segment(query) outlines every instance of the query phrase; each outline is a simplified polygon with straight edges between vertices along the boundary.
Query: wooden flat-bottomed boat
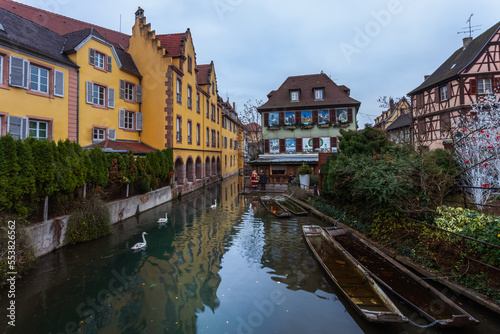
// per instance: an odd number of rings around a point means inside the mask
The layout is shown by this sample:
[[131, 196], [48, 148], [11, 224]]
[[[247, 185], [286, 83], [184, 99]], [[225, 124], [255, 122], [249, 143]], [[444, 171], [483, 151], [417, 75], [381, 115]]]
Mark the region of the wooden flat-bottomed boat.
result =
[[384, 292], [370, 276], [366, 275], [362, 268], [349, 255], [344, 253], [330, 237], [324, 229], [316, 225], [307, 225], [302, 227], [305, 239], [311, 251], [330, 278], [347, 300], [352, 307], [363, 317], [370, 322], [407, 322], [408, 320], [397, 308]]
[[262, 203], [265, 208], [276, 216], [279, 217], [286, 217], [290, 216], [290, 212], [289, 212], [272, 198], [271, 196], [265, 195], [260, 197]]
[[296, 215], [303, 215], [308, 214], [308, 211], [296, 203], [292, 201], [288, 198], [283, 196], [275, 196], [274, 199], [282, 206], [287, 210], [293, 214]]
[[399, 297], [404, 302], [416, 310], [419, 314], [427, 319], [430, 323], [445, 327], [457, 326], [458, 327], [478, 324], [480, 322], [474, 318], [450, 299], [391, 257], [379, 250], [369, 242], [361, 237], [343, 228], [328, 227], [324, 229], [328, 234], [332, 241], [338, 243], [345, 252], [350, 254], [379, 285], [385, 288], [388, 293]]

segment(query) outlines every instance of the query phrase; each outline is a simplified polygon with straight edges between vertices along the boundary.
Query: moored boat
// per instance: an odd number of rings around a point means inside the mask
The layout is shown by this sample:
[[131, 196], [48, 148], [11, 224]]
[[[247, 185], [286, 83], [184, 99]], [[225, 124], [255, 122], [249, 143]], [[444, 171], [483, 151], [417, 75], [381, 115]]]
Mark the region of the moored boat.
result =
[[274, 199], [277, 202], [287, 210], [293, 214], [298, 215], [303, 215], [308, 214], [308, 211], [296, 203], [292, 201], [288, 198], [283, 196], [275, 196]]
[[286, 217], [290, 216], [290, 212], [289, 212], [272, 198], [271, 196], [265, 195], [260, 197], [261, 201], [265, 208], [276, 216], [279, 217]]
[[371, 277], [365, 274], [363, 270], [349, 254], [345, 254], [322, 227], [315, 225], [307, 225], [302, 227], [305, 239], [311, 251], [330, 278], [347, 300], [352, 307], [363, 317], [370, 322], [407, 322], [408, 320], [398, 309], [384, 292]]
[[414, 308], [420, 315], [424, 317], [432, 324], [436, 324], [440, 326], [454, 326], [458, 327], [478, 324], [479, 322], [454, 302], [394, 259], [379, 250], [373, 245], [366, 240], [357, 235], [343, 228], [329, 227], [324, 229], [328, 234], [333, 242], [337, 242], [345, 252], [350, 254], [375, 280], [391, 294], [392, 293], [400, 298], [404, 302]]

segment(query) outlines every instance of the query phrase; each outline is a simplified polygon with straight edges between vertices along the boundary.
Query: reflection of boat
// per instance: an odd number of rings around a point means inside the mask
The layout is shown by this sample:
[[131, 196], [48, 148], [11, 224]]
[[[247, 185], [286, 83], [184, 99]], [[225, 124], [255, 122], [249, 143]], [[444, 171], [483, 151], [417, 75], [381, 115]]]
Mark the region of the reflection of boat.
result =
[[296, 215], [303, 215], [308, 213], [308, 211], [307, 211], [299, 205], [292, 201], [286, 197], [282, 196], [275, 196], [274, 199], [277, 202], [287, 210], [292, 213]]
[[338, 243], [349, 254], [382, 286], [399, 297], [405, 302], [416, 310], [420, 314], [428, 320], [442, 326], [461, 326], [477, 324], [479, 322], [461, 308], [455, 303], [419, 277], [392, 258], [384, 253], [379, 251], [372, 245], [360, 237], [342, 228], [329, 227], [324, 229], [333, 241]]
[[408, 321], [371, 277], [365, 274], [365, 272], [348, 253], [343, 252], [341, 248], [329, 235], [324, 229], [316, 225], [306, 225], [302, 227], [305, 239], [312, 252], [333, 282], [347, 299], [352, 307], [362, 316], [367, 320], [373, 322], [406, 322]]
[[271, 196], [265, 195], [260, 197], [261, 201], [266, 209], [278, 217], [286, 217], [290, 216], [290, 213], [284, 208], [275, 201]]

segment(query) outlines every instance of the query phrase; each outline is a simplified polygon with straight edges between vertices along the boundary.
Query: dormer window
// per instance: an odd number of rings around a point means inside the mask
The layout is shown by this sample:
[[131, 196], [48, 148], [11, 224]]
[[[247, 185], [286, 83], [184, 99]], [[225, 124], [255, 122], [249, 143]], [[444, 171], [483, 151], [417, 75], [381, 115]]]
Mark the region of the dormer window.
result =
[[299, 90], [291, 90], [290, 93], [290, 101], [293, 102], [298, 102], [299, 100]]
[[322, 88], [315, 88], [314, 91], [314, 96], [315, 100], [323, 100], [324, 98], [324, 89]]

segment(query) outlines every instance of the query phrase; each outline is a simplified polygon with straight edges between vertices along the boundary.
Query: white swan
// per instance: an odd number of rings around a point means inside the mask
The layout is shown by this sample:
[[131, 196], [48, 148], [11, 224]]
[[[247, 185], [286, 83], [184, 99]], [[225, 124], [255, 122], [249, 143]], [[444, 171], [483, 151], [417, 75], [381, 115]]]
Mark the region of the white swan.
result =
[[163, 218], [159, 218], [157, 222], [163, 224], [167, 223], [168, 221], [167, 213], [165, 213], [165, 217]]
[[135, 244], [131, 249], [135, 249], [134, 250], [145, 248], [147, 243], [146, 244], [145, 235], [147, 235], [146, 231], [145, 233], [144, 231], [142, 234], [143, 241], [142, 243], [140, 242]]
[[217, 208], [217, 202], [215, 198], [215, 201], [213, 205], [211, 205], [212, 210], [213, 209]]

